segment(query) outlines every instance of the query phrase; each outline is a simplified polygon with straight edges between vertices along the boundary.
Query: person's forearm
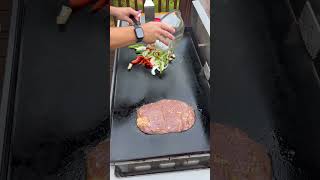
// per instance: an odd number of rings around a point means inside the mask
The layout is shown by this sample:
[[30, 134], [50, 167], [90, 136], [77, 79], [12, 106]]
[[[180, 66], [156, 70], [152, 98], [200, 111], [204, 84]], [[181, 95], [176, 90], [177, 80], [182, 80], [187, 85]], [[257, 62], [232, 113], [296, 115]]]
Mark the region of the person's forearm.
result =
[[116, 14], [116, 8], [112, 6], [110, 6], [110, 15], [115, 16]]
[[127, 27], [111, 28], [110, 29], [110, 48], [113, 49], [114, 49], [127, 46], [136, 42], [136, 37], [134, 32], [134, 28], [131, 26]]

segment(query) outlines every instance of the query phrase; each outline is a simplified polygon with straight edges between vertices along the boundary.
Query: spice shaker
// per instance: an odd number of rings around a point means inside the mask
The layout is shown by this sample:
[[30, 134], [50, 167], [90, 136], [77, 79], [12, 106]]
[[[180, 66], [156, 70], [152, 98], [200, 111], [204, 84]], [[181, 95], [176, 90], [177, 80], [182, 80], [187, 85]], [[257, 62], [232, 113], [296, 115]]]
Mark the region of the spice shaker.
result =
[[165, 50], [175, 49], [177, 45], [181, 40], [183, 38], [184, 32], [185, 27], [184, 22], [181, 16], [181, 14], [179, 10], [172, 11], [174, 12], [169, 13], [162, 17], [160, 21], [167, 24], [171, 26], [175, 29], [175, 33], [172, 35], [176, 38], [173, 40], [166, 39], [169, 40], [169, 46], [167, 46], [161, 42], [160, 41], [156, 41], [156, 47], [160, 49]]
[[155, 6], [152, 0], [146, 0], [144, 4], [145, 20], [146, 24], [147, 23], [154, 20], [155, 16]]

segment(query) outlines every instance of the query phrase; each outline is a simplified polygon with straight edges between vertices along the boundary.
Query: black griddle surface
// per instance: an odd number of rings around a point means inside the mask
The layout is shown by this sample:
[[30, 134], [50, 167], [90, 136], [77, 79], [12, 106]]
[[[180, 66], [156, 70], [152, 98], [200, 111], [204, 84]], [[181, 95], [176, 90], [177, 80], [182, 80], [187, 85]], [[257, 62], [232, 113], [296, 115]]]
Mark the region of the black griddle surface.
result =
[[[92, 14], [86, 9], [73, 13], [64, 32], [60, 32], [55, 22], [60, 0], [25, 0], [23, 4], [24, 13], [23, 18], [21, 49], [20, 55], [15, 112], [15, 125], [12, 152], [14, 165], [12, 175], [23, 175], [23, 179], [45, 179], [44, 177], [32, 176], [37, 173], [44, 176], [48, 172], [55, 173], [56, 168], [64, 162], [64, 157], [70, 154], [74, 150], [92, 142], [90, 133], [100, 126], [105, 119], [108, 104], [107, 41], [107, 23], [101, 14]], [[29, 175], [23, 173], [24, 165]], [[104, 136], [95, 133], [95, 137]], [[24, 163], [25, 159], [29, 159], [28, 163]]]
[[[176, 60], [170, 65], [161, 79], [150, 74], [150, 70], [147, 70], [143, 67], [134, 66], [131, 72], [127, 70], [128, 63], [136, 57], [134, 51], [127, 48], [119, 49], [116, 70], [113, 104], [113, 115], [111, 135], [111, 162], [123, 161], [137, 159], [141, 159], [166, 156], [171, 155], [197, 153], [210, 151], [209, 138], [209, 125], [206, 124], [209, 120], [207, 113], [208, 96], [207, 95], [209, 86], [205, 87], [201, 82], [204, 77], [199, 75], [200, 69], [200, 63], [195, 51], [190, 34], [186, 32], [184, 37], [176, 51]], [[173, 133], [162, 135], [146, 135], [137, 128], [136, 123], [136, 109], [142, 105], [160, 100], [161, 99], [176, 99], [184, 101], [195, 108], [196, 112], [196, 123], [190, 130], [180, 133]]]
[[[216, 12], [213, 21], [215, 22], [214, 31], [215, 33], [213, 58], [214, 76], [214, 92], [212, 98], [212, 118], [214, 122], [238, 128], [245, 132], [255, 141], [266, 146], [269, 155], [272, 161], [273, 179], [281, 180], [288, 179], [293, 180], [310, 179], [304, 177], [304, 173], [301, 164], [297, 164], [294, 160], [300, 155], [286, 141], [282, 136], [282, 134], [298, 124], [295, 117], [298, 113], [294, 110], [296, 105], [293, 91], [285, 70], [281, 62], [285, 60], [282, 54], [282, 38], [287, 39], [286, 35], [281, 34], [286, 28], [291, 21], [286, 19], [289, 15], [283, 1], [274, 0], [268, 1], [262, 1], [248, 0], [246, 1], [217, 1], [212, 11]], [[296, 128], [300, 131], [291, 132], [288, 136], [297, 139], [306, 137], [301, 137], [302, 128]], [[307, 144], [294, 144], [301, 147], [306, 151]], [[300, 119], [304, 124], [308, 124], [304, 119]], [[285, 61], [292, 63], [292, 58]], [[289, 156], [293, 151], [295, 155]], [[212, 142], [212, 148], [216, 144]], [[280, 128], [279, 123], [284, 127]], [[311, 148], [309, 152], [315, 150]], [[210, 133], [214, 135], [215, 131]]]

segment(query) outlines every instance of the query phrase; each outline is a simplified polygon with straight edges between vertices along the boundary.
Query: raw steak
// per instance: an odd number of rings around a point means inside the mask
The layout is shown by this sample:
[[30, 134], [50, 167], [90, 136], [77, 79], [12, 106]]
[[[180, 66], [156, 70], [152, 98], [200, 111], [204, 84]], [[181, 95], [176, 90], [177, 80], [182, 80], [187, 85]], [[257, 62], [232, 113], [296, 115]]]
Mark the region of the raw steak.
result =
[[193, 108], [184, 102], [176, 100], [161, 100], [157, 102], [144, 105], [138, 109], [137, 114], [137, 125], [139, 129], [143, 132], [147, 134], [158, 134], [175, 133], [185, 131], [191, 128], [195, 122], [195, 114]]
[[218, 180], [272, 180], [271, 161], [266, 150], [263, 146], [255, 142], [247, 136], [248, 135], [236, 128], [229, 127], [219, 124], [212, 124], [210, 130], [212, 132], [211, 143], [211, 151], [213, 155], [211, 162], [213, 166], [212, 177]]

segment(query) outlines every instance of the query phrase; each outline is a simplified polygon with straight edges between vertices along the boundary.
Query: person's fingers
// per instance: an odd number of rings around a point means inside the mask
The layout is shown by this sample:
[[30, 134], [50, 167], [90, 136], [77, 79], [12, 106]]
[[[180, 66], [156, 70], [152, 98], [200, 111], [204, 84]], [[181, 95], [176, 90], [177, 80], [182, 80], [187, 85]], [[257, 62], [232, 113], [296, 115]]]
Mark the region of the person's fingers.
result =
[[142, 10], [138, 10], [138, 15], [140, 18], [142, 11]]
[[129, 13], [134, 16], [138, 16], [139, 12], [133, 9], [134, 8], [129, 8]]
[[134, 23], [129, 17], [125, 17], [125, 22], [126, 20], [129, 24], [130, 25], [134, 25]]
[[137, 21], [140, 21], [142, 10], [138, 10], [138, 15], [136, 17]]
[[160, 27], [165, 30], [171, 33], [174, 33], [175, 31], [176, 30], [172, 27], [164, 23], [160, 23]]
[[165, 39], [167, 38], [162, 37], [164, 36], [158, 35], [158, 39], [163, 43], [168, 46], [169, 44], [168, 40]]
[[174, 36], [170, 33], [169, 32], [162, 29], [159, 30], [161, 31], [159, 31], [161, 35], [168, 38], [172, 40], [174, 40]]
[[139, 20], [139, 16], [140, 12], [133, 9], [134, 8], [129, 8], [129, 14], [134, 16], [134, 17], [138, 22]]

